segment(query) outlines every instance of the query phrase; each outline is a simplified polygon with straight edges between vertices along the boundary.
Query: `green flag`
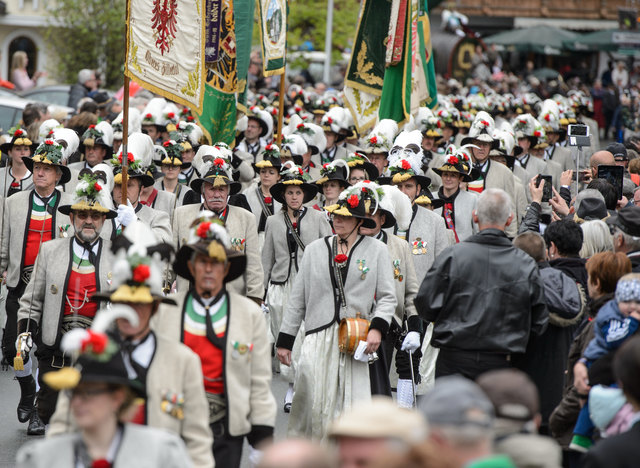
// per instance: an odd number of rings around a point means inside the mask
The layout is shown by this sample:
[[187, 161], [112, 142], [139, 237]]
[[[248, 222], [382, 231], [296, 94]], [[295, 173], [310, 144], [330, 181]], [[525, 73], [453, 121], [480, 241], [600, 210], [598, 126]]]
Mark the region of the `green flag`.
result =
[[422, 64], [427, 83], [428, 93], [425, 103], [428, 107], [434, 109], [437, 105], [437, 84], [436, 80], [432, 46], [431, 40], [430, 25], [428, 13], [428, 0], [424, 0], [419, 16], [418, 32], [419, 36], [420, 55], [422, 59]]
[[197, 114], [197, 119], [211, 143], [222, 142], [232, 145], [235, 137], [236, 117], [236, 98], [235, 94], [223, 93], [207, 83], [205, 86], [205, 92], [203, 104], [203, 113]]
[[379, 111], [379, 120], [386, 119], [390, 119], [394, 120], [400, 124], [408, 120], [411, 112], [412, 56], [412, 30], [411, 21], [413, 9], [413, 2], [407, 2], [405, 36], [403, 46], [403, 56], [401, 61], [396, 65], [387, 67], [385, 72]]
[[234, 5], [234, 11], [236, 32], [238, 95], [237, 104], [240, 110], [245, 111], [248, 86], [247, 85], [247, 78], [250, 58], [254, 19], [255, 0], [235, 0]]
[[282, 75], [285, 70], [287, 19], [287, 0], [258, 0], [259, 14], [259, 18], [261, 30], [261, 42], [263, 58], [263, 72], [264, 76]]

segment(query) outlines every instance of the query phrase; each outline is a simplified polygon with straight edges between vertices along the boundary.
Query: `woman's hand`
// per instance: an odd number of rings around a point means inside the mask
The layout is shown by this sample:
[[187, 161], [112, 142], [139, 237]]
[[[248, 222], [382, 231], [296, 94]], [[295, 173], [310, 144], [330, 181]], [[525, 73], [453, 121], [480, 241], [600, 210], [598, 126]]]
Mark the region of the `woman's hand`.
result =
[[560, 185], [563, 186], [570, 186], [572, 182], [573, 178], [573, 170], [566, 170], [568, 171], [563, 171], [560, 178]]
[[560, 215], [564, 217], [570, 215], [570, 209], [563, 198], [559, 194], [554, 188], [552, 188], [553, 192], [553, 196], [549, 201], [554, 211]]
[[588, 370], [586, 366], [583, 362], [577, 362], [574, 366], [574, 386], [578, 392], [583, 395], [587, 395], [591, 387], [589, 384], [588, 374]]
[[376, 329], [370, 329], [367, 336], [367, 346], [365, 352], [367, 354], [371, 354], [377, 351], [377, 350], [380, 345], [382, 336], [380, 331]]
[[291, 350], [284, 348], [277, 348], [277, 357], [280, 362], [284, 365], [289, 366], [291, 366]]

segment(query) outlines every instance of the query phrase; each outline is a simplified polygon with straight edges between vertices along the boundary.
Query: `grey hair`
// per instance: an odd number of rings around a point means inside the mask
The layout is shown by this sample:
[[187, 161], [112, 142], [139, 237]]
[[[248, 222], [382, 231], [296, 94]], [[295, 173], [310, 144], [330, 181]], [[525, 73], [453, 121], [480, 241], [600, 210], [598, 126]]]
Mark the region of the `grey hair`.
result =
[[602, 201], [606, 205], [605, 199], [601, 192], [595, 189], [585, 189], [577, 194], [574, 205], [575, 212], [577, 212], [582, 201], [586, 199], [598, 199]]
[[508, 219], [513, 213], [513, 204], [510, 196], [503, 190], [495, 188], [491, 188], [483, 191], [478, 200], [477, 204], [476, 213], [479, 225], [505, 225]]
[[580, 225], [583, 232], [583, 243], [579, 254], [581, 258], [589, 258], [597, 253], [613, 251], [613, 237], [610, 232], [610, 230], [606, 223], [600, 220], [593, 220], [585, 222]]
[[87, 69], [83, 69], [78, 72], [78, 82], [82, 84], [83, 84], [90, 80], [93, 74], [93, 70]]

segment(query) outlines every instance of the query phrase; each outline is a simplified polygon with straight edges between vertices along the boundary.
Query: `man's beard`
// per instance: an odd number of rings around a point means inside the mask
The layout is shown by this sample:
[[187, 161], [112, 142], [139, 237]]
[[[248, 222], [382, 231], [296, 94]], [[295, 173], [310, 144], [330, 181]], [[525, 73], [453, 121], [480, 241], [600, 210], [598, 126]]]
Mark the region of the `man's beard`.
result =
[[76, 232], [76, 235], [80, 241], [90, 244], [97, 240], [100, 234], [100, 230], [99, 230], [93, 226], [92, 226], [94, 230], [94, 235], [93, 236], [89, 236], [85, 235], [83, 231], [84, 227], [89, 227], [85, 225], [80, 230]]

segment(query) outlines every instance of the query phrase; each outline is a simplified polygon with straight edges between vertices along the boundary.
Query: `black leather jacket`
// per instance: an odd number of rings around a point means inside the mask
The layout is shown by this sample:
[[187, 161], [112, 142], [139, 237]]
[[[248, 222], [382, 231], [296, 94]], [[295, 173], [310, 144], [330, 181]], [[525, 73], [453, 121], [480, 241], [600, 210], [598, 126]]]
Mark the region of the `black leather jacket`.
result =
[[425, 277], [415, 301], [416, 308], [423, 320], [435, 323], [431, 344], [436, 347], [472, 351], [496, 353], [524, 353], [531, 333], [540, 334], [547, 328], [548, 316], [544, 293], [544, 285], [535, 262], [529, 255], [513, 246], [502, 230], [486, 229], [441, 253]]

